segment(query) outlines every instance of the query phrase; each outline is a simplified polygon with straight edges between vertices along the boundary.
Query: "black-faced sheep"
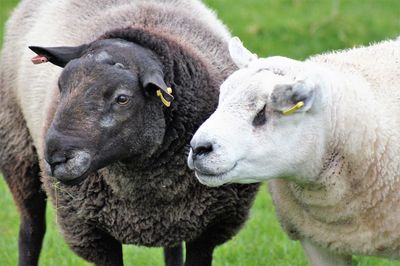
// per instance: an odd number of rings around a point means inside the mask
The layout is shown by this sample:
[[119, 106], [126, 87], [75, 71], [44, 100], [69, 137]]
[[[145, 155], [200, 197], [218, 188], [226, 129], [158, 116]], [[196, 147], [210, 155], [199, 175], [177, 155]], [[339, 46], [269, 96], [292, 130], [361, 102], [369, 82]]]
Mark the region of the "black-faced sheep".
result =
[[[22, 1], [8, 23], [0, 67], [0, 168], [9, 185], [21, 213], [20, 240], [20, 265], [37, 265], [45, 228], [44, 219], [46, 196], [41, 189], [41, 181], [56, 208], [59, 224], [68, 244], [78, 255], [98, 265], [122, 265], [122, 244], [166, 247], [166, 264], [182, 265], [181, 242], [186, 241], [186, 265], [210, 265], [214, 247], [230, 239], [244, 223], [258, 185], [229, 185], [214, 190], [199, 184], [185, 164], [187, 145], [193, 133], [215, 108], [220, 84], [235, 68], [227, 51], [228, 31], [200, 1], [177, 0], [173, 1], [84, 0], [50, 1]], [[32, 57], [34, 63], [52, 62], [35, 66], [30, 61]], [[29, 45], [39, 45], [31, 48], [37, 55], [27, 49]], [[44, 174], [39, 179], [39, 168]]]
[[[207, 146], [210, 151], [196, 158], [190, 157], [189, 164], [197, 170], [197, 175], [201, 182], [213, 186], [229, 183], [246, 183], [270, 179], [269, 185], [281, 224], [290, 236], [301, 241], [310, 265], [351, 265], [351, 255], [368, 255], [400, 259], [400, 162], [397, 158], [400, 153], [399, 136], [400, 70], [400, 41], [389, 40], [369, 46], [315, 56], [303, 62], [281, 57], [257, 59], [241, 45], [240, 41], [233, 39], [230, 48], [234, 60], [241, 69], [229, 77], [222, 85], [219, 105], [216, 112], [197, 131], [191, 143], [195, 150]], [[228, 133], [234, 130], [241, 136], [232, 138]]]

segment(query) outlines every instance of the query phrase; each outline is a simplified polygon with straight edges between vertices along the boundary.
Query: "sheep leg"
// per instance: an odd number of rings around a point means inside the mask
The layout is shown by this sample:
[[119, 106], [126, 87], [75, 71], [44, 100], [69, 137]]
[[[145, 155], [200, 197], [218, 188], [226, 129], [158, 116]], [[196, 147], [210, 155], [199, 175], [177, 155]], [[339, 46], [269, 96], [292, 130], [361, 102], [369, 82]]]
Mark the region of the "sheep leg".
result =
[[166, 266], [183, 266], [183, 261], [182, 244], [180, 244], [174, 247], [165, 247], [164, 250], [164, 261]]
[[90, 247], [97, 251], [93, 253], [93, 249], [88, 250], [91, 254], [95, 253], [95, 258], [93, 261], [96, 266], [123, 266], [123, 261], [122, 244], [120, 243], [112, 237], [104, 234], [102, 237], [102, 241], [97, 242], [97, 246]]
[[19, 265], [37, 265], [42, 245], [43, 238], [45, 233], [45, 220], [46, 196], [41, 187], [41, 183], [39, 177], [39, 168], [37, 163], [32, 164], [29, 160], [12, 160], [1, 167], [6, 181], [7, 182], [20, 213], [19, 244]]
[[[224, 243], [230, 239], [237, 231], [240, 227], [242, 223], [245, 216], [238, 216], [238, 210], [236, 205], [235, 208], [232, 209], [225, 207], [226, 213], [220, 213], [219, 219], [212, 224], [209, 224], [207, 230], [202, 233], [198, 238], [186, 243], [186, 259], [185, 266], [211, 266], [212, 264], [213, 252], [216, 246], [220, 245]], [[242, 207], [246, 206], [244, 203]]]
[[27, 202], [24, 202], [26, 210], [27, 215], [22, 215], [19, 232], [19, 265], [37, 265], [38, 263], [40, 253], [44, 236], [46, 229], [45, 213], [46, 205], [46, 197], [44, 193], [38, 191], [37, 195]]
[[301, 243], [310, 266], [346, 266], [352, 264], [352, 259], [351, 255], [343, 255], [331, 252], [330, 250], [315, 245], [308, 240], [302, 240]]
[[34, 147], [23, 116], [18, 106], [3, 89], [3, 81], [5, 80], [2, 72], [0, 70], [0, 169], [8, 185], [20, 214], [19, 243], [19, 265], [37, 265], [45, 231], [45, 220], [46, 196], [44, 192], [41, 188], [41, 185], [37, 155], [36, 151]]
[[195, 240], [191, 242], [186, 243], [186, 259], [185, 266], [211, 266], [212, 264], [212, 257], [213, 251], [216, 245], [214, 243], [210, 241], [206, 241], [202, 239], [198, 239], [200, 240]]

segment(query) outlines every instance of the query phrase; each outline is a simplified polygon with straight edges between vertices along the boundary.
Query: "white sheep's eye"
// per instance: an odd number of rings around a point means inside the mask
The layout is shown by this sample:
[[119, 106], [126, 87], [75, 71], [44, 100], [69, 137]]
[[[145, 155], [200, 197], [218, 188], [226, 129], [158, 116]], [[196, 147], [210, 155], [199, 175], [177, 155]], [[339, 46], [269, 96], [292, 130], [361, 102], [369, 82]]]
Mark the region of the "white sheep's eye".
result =
[[121, 94], [123, 95], [118, 95], [116, 98], [116, 103], [118, 103], [120, 105], [124, 105], [128, 104], [129, 100], [129, 97], [126, 95], [125, 95]]
[[266, 105], [264, 105], [264, 106], [257, 114], [253, 120], [252, 124], [254, 125], [252, 126], [261, 126], [265, 124], [267, 120], [266, 115]]

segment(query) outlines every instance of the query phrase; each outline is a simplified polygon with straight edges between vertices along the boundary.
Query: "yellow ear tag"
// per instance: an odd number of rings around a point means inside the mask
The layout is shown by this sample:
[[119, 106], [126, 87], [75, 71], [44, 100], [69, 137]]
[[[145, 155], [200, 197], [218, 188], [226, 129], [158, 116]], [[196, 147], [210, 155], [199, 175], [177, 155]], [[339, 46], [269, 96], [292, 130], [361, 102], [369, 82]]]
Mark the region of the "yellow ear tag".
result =
[[[162, 102], [166, 107], [170, 107], [171, 103], [171, 102], [165, 99], [160, 89], [156, 91], [157, 96], [160, 97], [160, 98]], [[172, 88], [168, 87], [167, 89], [168, 95], [169, 93], [172, 97], [171, 93], [172, 95]]]
[[299, 102], [289, 109], [285, 111], [282, 111], [282, 114], [285, 115], [290, 115], [292, 114], [304, 106], [304, 102], [302, 101]]

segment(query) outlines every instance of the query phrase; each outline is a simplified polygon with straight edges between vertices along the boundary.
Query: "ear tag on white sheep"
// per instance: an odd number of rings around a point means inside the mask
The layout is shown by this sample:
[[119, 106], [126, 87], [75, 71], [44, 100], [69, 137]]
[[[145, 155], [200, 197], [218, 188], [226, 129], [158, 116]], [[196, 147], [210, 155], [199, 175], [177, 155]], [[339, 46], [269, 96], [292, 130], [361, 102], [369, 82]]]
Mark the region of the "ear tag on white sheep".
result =
[[173, 88], [169, 87], [165, 90], [167, 91], [163, 90], [166, 94], [169, 99], [170, 100], [165, 99], [163, 94], [160, 88], [156, 91], [158, 98], [159, 96], [162, 102], [166, 107], [170, 107], [171, 103], [174, 98], [172, 94], [172, 89]]
[[304, 106], [304, 102], [302, 101], [299, 102], [289, 109], [281, 112], [283, 113], [281, 114], [286, 115], [290, 115], [294, 113], [298, 110], [302, 108]]

